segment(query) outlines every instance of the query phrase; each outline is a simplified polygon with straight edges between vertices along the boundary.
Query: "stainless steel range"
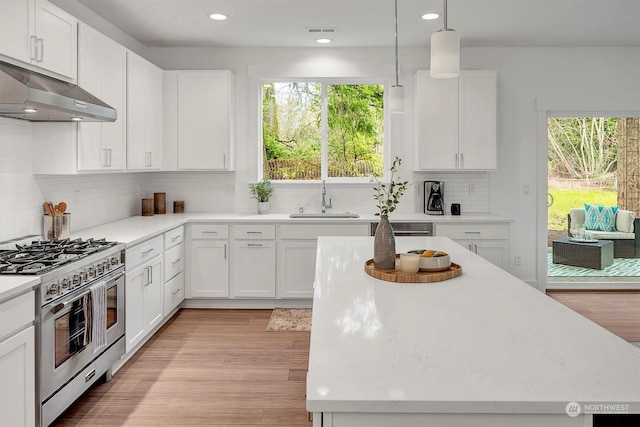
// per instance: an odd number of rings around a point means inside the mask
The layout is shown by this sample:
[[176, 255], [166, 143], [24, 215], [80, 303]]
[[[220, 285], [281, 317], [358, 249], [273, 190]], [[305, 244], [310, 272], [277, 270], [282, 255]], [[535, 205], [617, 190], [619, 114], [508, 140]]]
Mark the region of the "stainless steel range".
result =
[[36, 366], [38, 415], [39, 424], [48, 426], [83, 393], [103, 375], [107, 381], [111, 379], [111, 365], [125, 353], [124, 336], [124, 245], [103, 240], [67, 240], [58, 241], [37, 241], [25, 246], [16, 245], [16, 249], [0, 251], [0, 275], [12, 274], [40, 276], [41, 284], [36, 293]]

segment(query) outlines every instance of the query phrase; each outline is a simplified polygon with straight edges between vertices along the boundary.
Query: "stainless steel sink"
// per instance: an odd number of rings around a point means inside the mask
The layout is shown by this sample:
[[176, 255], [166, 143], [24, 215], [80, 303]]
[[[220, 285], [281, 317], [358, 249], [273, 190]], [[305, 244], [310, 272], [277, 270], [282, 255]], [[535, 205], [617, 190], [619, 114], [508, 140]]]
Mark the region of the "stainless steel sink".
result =
[[294, 213], [289, 215], [290, 218], [357, 218], [361, 217], [357, 214], [346, 212], [344, 213]]

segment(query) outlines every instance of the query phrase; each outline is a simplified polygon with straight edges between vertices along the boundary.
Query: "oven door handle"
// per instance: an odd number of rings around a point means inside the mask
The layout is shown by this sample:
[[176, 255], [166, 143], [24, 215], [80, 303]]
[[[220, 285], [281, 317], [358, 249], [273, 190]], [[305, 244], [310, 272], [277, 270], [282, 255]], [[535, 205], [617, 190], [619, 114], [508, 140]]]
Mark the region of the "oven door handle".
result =
[[[65, 301], [55, 305], [50, 311], [55, 314], [61, 311], [73, 303], [83, 298], [91, 292], [89, 290], [67, 301]], [[107, 282], [107, 284], [118, 280], [125, 275], [123, 273], [119, 273], [119, 274], [111, 278]]]

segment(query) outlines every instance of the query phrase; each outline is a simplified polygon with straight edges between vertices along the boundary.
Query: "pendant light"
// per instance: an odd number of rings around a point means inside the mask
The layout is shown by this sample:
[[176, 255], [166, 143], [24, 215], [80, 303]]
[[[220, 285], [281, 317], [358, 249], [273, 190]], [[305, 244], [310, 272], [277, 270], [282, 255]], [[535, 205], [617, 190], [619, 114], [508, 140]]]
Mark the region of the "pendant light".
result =
[[397, 0], [395, 0], [395, 74], [396, 80], [395, 85], [392, 86], [390, 92], [390, 108], [392, 113], [404, 113], [404, 90], [403, 86], [399, 85], [399, 77], [398, 54], [398, 11]]
[[436, 78], [449, 78], [458, 77], [460, 70], [460, 42], [459, 35], [455, 30], [447, 28], [447, 0], [444, 0], [443, 15], [444, 28], [431, 35], [431, 55], [430, 76]]

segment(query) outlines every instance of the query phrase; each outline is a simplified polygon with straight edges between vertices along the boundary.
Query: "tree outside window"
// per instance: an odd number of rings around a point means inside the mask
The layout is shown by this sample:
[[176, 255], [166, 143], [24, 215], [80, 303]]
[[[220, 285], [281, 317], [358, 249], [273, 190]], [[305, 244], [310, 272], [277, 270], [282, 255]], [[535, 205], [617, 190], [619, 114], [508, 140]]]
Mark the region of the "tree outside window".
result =
[[328, 178], [364, 178], [379, 177], [383, 175], [384, 135], [384, 86], [380, 84], [338, 84], [322, 82], [271, 82], [262, 82], [262, 152], [263, 178], [273, 180], [318, 180]]

